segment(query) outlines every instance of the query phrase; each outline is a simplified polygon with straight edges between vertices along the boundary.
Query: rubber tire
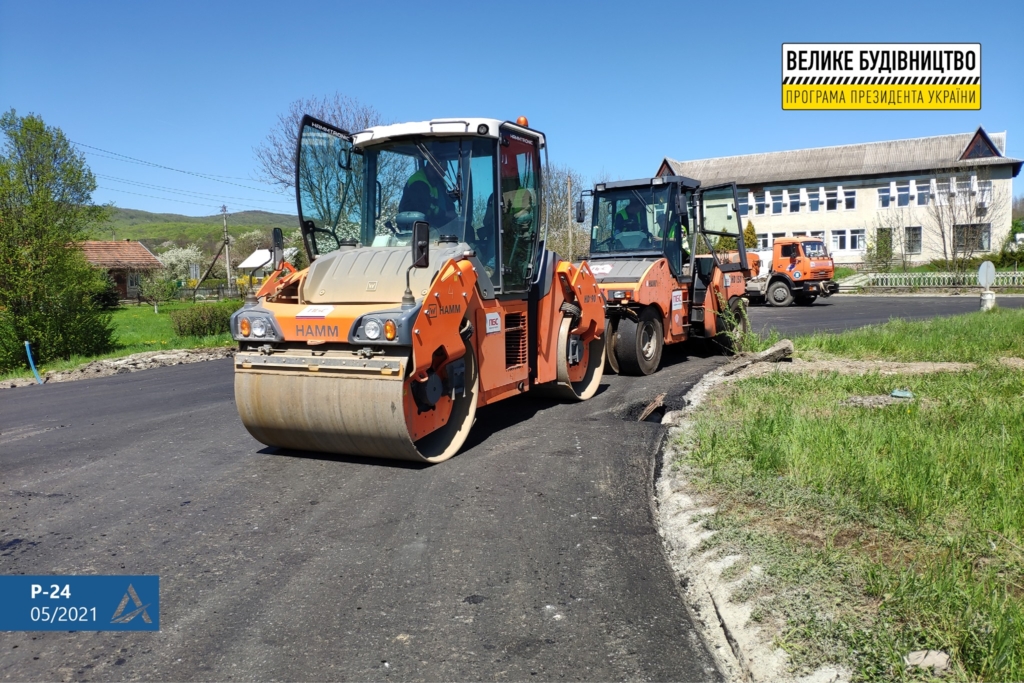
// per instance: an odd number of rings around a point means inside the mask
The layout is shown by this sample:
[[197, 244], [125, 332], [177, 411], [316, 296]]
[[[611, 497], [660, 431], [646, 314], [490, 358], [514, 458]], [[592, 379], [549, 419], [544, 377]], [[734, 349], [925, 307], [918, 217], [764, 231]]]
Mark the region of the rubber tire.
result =
[[809, 306], [813, 304], [817, 298], [817, 295], [808, 295], [796, 298], [795, 303], [801, 306]]
[[[793, 295], [787, 283], [781, 280], [775, 282], [770, 285], [767, 291], [766, 298], [767, 303], [774, 307], [787, 307], [791, 305], [794, 299]], [[780, 292], [784, 292], [784, 297], [778, 299]]]
[[[719, 314], [716, 322], [722, 331], [717, 334], [715, 338], [715, 344], [719, 351], [724, 355], [733, 355], [735, 351], [733, 340], [726, 331], [727, 323]], [[734, 297], [728, 306], [734, 320], [738, 320], [744, 336], [750, 332], [749, 321], [742, 298]]]
[[[636, 322], [627, 317], [621, 318], [615, 334], [614, 348], [619, 366], [619, 374], [637, 376], [650, 375], [659, 368], [663, 350], [663, 325], [660, 316], [655, 308], [648, 306], [641, 311]], [[644, 353], [643, 338], [646, 334], [649, 338], [647, 354]]]
[[606, 346], [605, 361], [605, 371], [619, 374], [619, 369], [618, 360], [615, 354], [615, 335], [618, 324], [618, 319], [614, 319], [608, 318], [606, 322], [604, 334], [604, 338]]

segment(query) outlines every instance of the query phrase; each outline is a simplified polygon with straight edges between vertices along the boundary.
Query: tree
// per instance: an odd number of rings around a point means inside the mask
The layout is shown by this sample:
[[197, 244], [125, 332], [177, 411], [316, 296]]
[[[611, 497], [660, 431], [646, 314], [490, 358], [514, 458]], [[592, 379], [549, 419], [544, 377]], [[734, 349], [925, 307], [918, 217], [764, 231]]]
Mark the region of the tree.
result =
[[153, 305], [154, 313], [158, 313], [158, 303], [171, 300], [177, 297], [180, 290], [178, 281], [167, 268], [147, 273], [141, 279], [139, 291], [139, 299]]
[[974, 267], [977, 253], [991, 251], [993, 236], [991, 227], [1007, 220], [1006, 211], [1010, 203], [1003, 189], [989, 177], [984, 168], [950, 170], [936, 180], [936, 196], [930, 196], [924, 228], [940, 245], [942, 252], [941, 261], [946, 270], [962, 275]]
[[381, 114], [374, 107], [363, 104], [355, 99], [337, 92], [332, 96], [300, 98], [291, 103], [287, 112], [278, 116], [278, 122], [262, 143], [254, 149], [258, 165], [258, 173], [263, 180], [270, 184], [279, 186], [283, 189], [294, 189], [296, 158], [299, 125], [303, 116], [307, 114], [353, 133], [384, 122]]
[[0, 151], [0, 370], [26, 365], [23, 340], [31, 342], [35, 358], [41, 363], [77, 355], [93, 355], [113, 348], [113, 329], [110, 315], [101, 311], [93, 299], [106, 287], [105, 274], [89, 265], [77, 245], [88, 237], [92, 228], [107, 217], [108, 208], [93, 205], [91, 195], [97, 184], [82, 155], [76, 151], [59, 128], [48, 126], [38, 115], [19, 116], [13, 108], [0, 117], [3, 147]]
[[[575, 205], [583, 190], [591, 189], [591, 185], [585, 182], [581, 174], [567, 166], [551, 165], [544, 177], [543, 193], [547, 215], [547, 248], [570, 260], [584, 259], [589, 254], [590, 242], [589, 218], [591, 211], [591, 202], [584, 200], [585, 218], [583, 224], [575, 222]], [[571, 184], [572, 197], [568, 196]]]
[[[895, 267], [905, 273], [913, 264], [913, 252], [921, 253], [920, 238], [916, 239], [917, 245], [912, 247], [911, 242], [915, 241], [913, 237], [908, 238], [908, 230], [916, 227], [913, 211], [906, 207], [892, 206], [876, 214], [874, 229], [869, 238], [866, 246], [864, 260], [868, 268], [875, 272], [889, 272]], [[893, 202], [897, 201], [894, 197]]]
[[190, 279], [190, 266], [194, 264], [201, 266], [205, 258], [201, 248], [194, 244], [190, 244], [185, 247], [173, 247], [162, 253], [158, 257], [165, 267], [168, 275], [174, 279], [183, 280]]
[[758, 245], [758, 241], [754, 226], [751, 220], [748, 219], [748, 221], [743, 233], [743, 237], [745, 249], [750, 250], [756, 249]]

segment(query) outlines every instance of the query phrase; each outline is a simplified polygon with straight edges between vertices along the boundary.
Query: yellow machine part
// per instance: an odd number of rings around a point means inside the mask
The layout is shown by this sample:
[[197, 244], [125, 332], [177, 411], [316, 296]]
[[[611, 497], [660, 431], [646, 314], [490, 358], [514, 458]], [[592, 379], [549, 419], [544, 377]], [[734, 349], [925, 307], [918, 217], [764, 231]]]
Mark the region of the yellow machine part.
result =
[[410, 362], [409, 356], [377, 357], [369, 361], [314, 358], [307, 355], [240, 353], [236, 356], [235, 400], [243, 424], [253, 437], [267, 445], [285, 448], [434, 463], [449, 459], [463, 445], [475, 418], [478, 394], [477, 370], [471, 349], [466, 355], [466, 393], [452, 401], [451, 413], [445, 425], [416, 441], [412, 440], [407, 422], [409, 396], [406, 369]]

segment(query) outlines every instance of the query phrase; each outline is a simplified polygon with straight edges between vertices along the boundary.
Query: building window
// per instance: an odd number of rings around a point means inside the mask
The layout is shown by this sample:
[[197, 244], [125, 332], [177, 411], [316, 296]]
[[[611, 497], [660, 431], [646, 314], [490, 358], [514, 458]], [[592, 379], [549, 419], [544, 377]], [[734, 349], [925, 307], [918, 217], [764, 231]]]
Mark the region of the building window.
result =
[[913, 254], [920, 254], [922, 251], [922, 226], [905, 226], [905, 236], [904, 245], [906, 253]]
[[890, 191], [889, 187], [877, 188], [878, 204], [878, 208], [881, 209], [889, 208], [891, 202]]
[[810, 236], [812, 237], [816, 237], [824, 241], [825, 236], [825, 232], [823, 230], [819, 231], [811, 231]]
[[955, 225], [953, 228], [953, 236], [955, 249], [962, 254], [978, 251], [990, 251], [990, 224], [972, 224], [970, 225]]
[[832, 243], [832, 251], [847, 250], [847, 231], [843, 230], [838, 231], [834, 230], [831, 231]]
[[758, 195], [755, 199], [755, 215], [765, 215], [766, 207], [764, 195], [763, 195]]
[[845, 200], [845, 210], [851, 210], [856, 208], [856, 190], [844, 190]]
[[738, 212], [740, 216], [747, 216], [749, 212], [749, 207], [747, 198], [743, 197], [738, 200]]
[[138, 288], [141, 284], [141, 274], [136, 272], [129, 272], [127, 278], [127, 287], [131, 289]]
[[806, 232], [800, 231], [802, 232], [793, 232], [792, 236], [795, 237], [802, 237], [806, 236]]
[[769, 247], [769, 237], [767, 233], [756, 234], [757, 242], [757, 249], [762, 250], [767, 250]]
[[773, 244], [775, 240], [780, 239], [785, 237], [787, 235], [783, 232], [778, 232], [780, 233], [773, 233], [772, 236], [772, 242]]
[[820, 210], [820, 199], [817, 191], [810, 193], [808, 200], [809, 211], [816, 212]]
[[929, 198], [930, 194], [927, 182], [918, 182], [917, 187], [916, 206], [927, 206], [929, 202]]
[[798, 191], [793, 191], [789, 193], [789, 213], [800, 213], [800, 196]]
[[902, 207], [910, 206], [910, 188], [909, 183], [905, 185], [897, 185], [897, 206]]
[[866, 238], [864, 229], [855, 229], [850, 231], [850, 250], [864, 250], [866, 246]]
[[834, 190], [830, 191], [826, 191], [825, 195], [826, 197], [826, 211], [833, 211], [837, 210], [837, 192]]
[[772, 215], [782, 214], [783, 204], [782, 197], [781, 193], [772, 196]]

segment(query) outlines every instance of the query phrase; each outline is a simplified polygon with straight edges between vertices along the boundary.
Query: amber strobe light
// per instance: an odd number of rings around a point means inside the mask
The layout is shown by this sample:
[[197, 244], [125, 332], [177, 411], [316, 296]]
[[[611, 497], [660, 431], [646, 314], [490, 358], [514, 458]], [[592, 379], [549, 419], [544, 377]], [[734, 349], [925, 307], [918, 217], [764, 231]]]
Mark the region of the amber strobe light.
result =
[[529, 123], [526, 116], [519, 116], [516, 121], [517, 125], [527, 128], [529, 127]]
[[251, 333], [251, 326], [250, 321], [246, 318], [242, 318], [239, 325], [240, 330], [241, 334], [245, 337], [249, 337]]

